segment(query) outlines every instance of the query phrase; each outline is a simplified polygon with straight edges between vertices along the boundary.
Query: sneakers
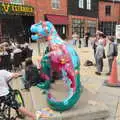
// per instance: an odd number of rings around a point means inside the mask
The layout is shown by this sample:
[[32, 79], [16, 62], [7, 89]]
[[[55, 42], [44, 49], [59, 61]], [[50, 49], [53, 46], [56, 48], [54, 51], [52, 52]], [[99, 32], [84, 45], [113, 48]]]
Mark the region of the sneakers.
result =
[[36, 114], [36, 120], [40, 120], [42, 113], [40, 111], [36, 111], [35, 116]]
[[94, 73], [97, 75], [101, 75], [101, 73], [97, 72]]

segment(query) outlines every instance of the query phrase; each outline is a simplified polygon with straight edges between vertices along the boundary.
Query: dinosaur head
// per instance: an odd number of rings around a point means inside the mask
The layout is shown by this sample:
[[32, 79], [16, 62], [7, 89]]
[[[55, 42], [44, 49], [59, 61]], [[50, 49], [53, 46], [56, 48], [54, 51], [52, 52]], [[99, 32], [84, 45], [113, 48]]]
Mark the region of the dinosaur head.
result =
[[48, 21], [40, 21], [39, 23], [35, 24], [32, 25], [30, 29], [31, 31], [34, 35], [31, 36], [32, 40], [35, 40], [36, 41], [44, 37], [48, 37], [52, 32], [50, 31], [52, 31], [54, 27], [52, 23]]

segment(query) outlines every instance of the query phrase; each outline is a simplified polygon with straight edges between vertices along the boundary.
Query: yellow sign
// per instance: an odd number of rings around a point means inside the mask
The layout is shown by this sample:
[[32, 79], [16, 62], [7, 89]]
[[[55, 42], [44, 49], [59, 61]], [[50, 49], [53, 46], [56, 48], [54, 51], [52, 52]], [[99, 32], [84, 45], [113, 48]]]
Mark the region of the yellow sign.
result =
[[10, 11], [9, 10], [10, 5], [8, 4], [2, 4], [3, 8], [4, 11], [6, 12]]
[[34, 8], [30, 6], [17, 5], [13, 4], [7, 4], [3, 3], [1, 4], [0, 5], [0, 13], [13, 13], [14, 14], [15, 13], [22, 14], [20, 13], [25, 14], [23, 13], [33, 14], [34, 12]]

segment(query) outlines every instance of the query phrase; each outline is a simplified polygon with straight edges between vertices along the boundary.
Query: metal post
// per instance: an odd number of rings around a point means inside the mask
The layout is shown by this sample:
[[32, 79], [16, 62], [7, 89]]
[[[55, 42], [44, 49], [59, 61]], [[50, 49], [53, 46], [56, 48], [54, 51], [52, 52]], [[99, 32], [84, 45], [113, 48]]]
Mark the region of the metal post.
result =
[[42, 55], [41, 54], [40, 45], [40, 40], [37, 41], [38, 49], [38, 56]]

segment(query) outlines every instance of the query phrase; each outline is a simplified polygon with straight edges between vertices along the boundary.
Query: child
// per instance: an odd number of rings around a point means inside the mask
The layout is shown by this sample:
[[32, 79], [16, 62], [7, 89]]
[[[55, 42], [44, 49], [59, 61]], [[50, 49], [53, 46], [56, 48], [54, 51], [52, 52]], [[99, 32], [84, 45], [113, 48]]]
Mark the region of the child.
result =
[[39, 82], [43, 82], [39, 80], [41, 80], [39, 70], [38, 70], [36, 65], [34, 65], [31, 59], [27, 59], [25, 63], [25, 72], [23, 76], [24, 76], [23, 81], [25, 88], [26, 89], [30, 90], [28, 89], [32, 86], [33, 86], [37, 85]]

